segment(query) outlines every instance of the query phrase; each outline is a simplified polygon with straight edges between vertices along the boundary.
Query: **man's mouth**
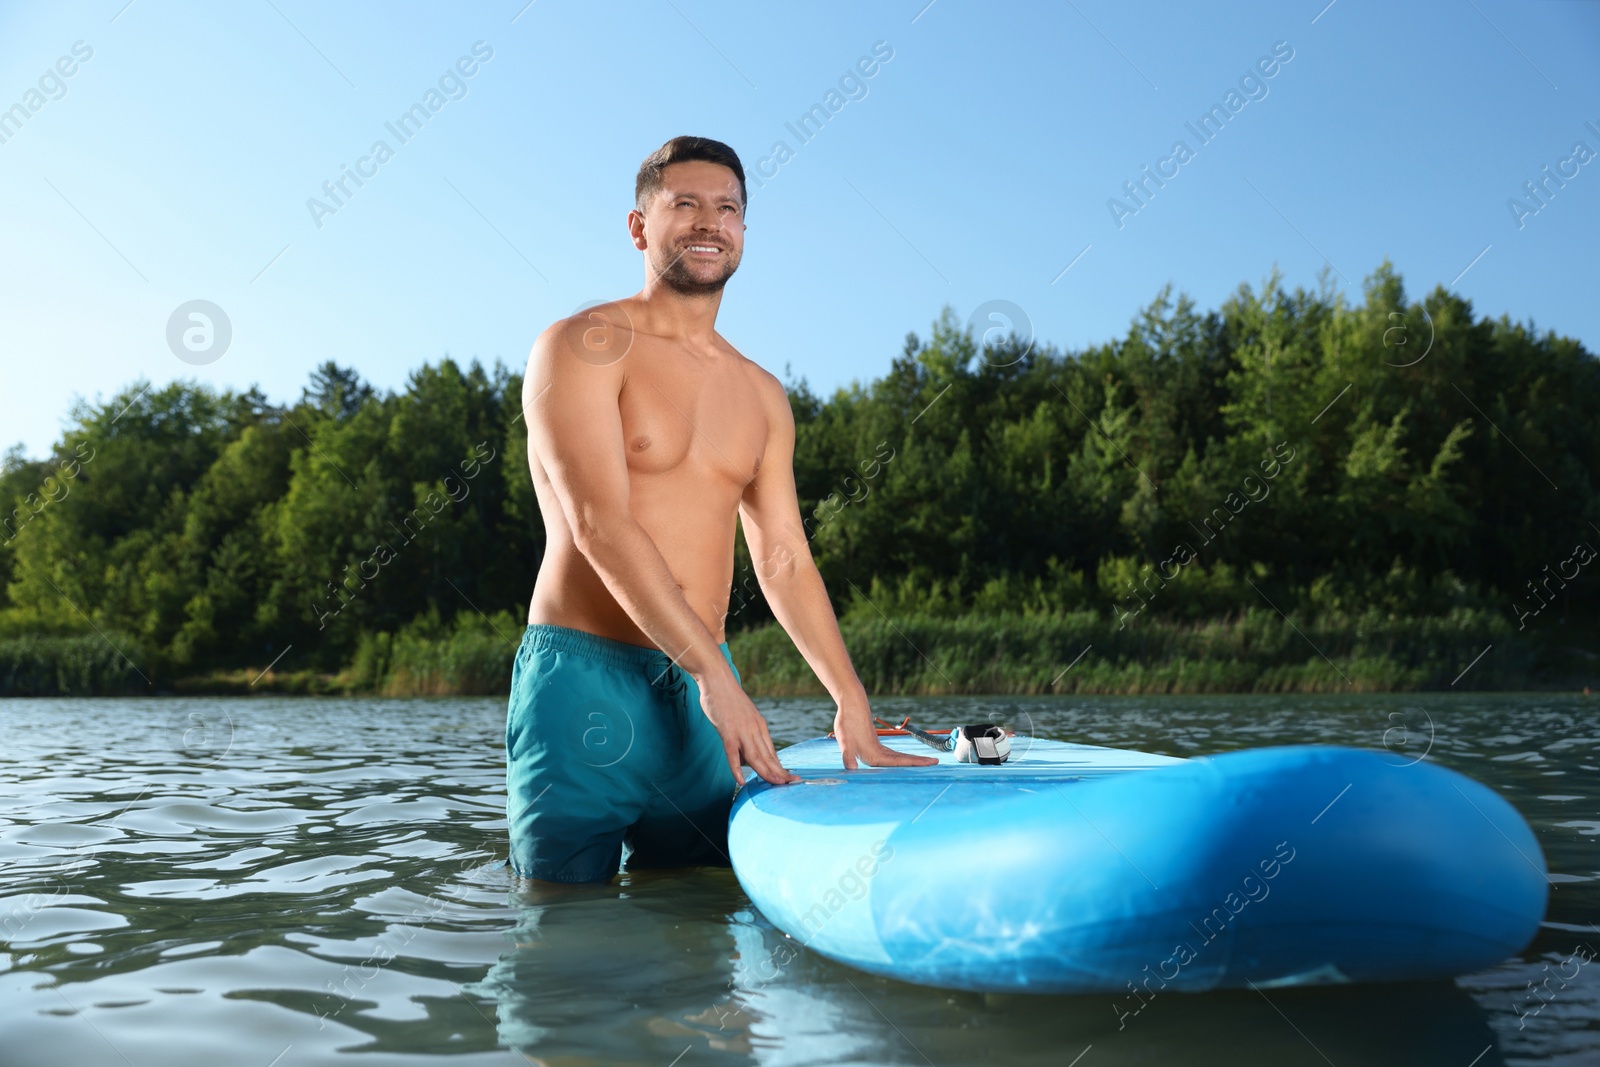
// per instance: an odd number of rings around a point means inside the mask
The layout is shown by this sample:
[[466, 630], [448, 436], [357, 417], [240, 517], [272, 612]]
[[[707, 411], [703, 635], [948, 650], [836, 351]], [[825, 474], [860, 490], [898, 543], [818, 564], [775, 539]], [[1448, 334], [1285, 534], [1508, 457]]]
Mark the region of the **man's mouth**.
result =
[[720, 247], [714, 245], [696, 244], [687, 245], [687, 252], [692, 255], [713, 255], [720, 254], [722, 250]]

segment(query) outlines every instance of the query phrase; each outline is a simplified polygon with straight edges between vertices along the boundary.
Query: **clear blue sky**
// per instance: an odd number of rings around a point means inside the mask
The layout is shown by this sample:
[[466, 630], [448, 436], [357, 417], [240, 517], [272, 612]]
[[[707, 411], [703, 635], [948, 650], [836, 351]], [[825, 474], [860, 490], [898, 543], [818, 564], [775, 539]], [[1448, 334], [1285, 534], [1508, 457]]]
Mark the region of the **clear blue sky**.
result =
[[[725, 296], [719, 330], [753, 360], [826, 391], [883, 374], [910, 330], [924, 336], [946, 302], [964, 319], [989, 299], [1020, 305], [1041, 341], [1072, 349], [1117, 337], [1167, 281], [1207, 309], [1280, 264], [1290, 285], [1312, 286], [1326, 262], [1352, 300], [1383, 257], [1393, 260], [1413, 298], [1443, 282], [1488, 312], [1574, 336], [1600, 352], [1600, 161], [1584, 164], [1520, 227], [1506, 201], [1572, 156], [1577, 141], [1600, 153], [1600, 4], [1580, 0], [1186, 4], [905, 2], [756, 5], [690, 0], [446, 4], [112, 1], [0, 5], [0, 108], [23, 107], [0, 126], [0, 443], [46, 454], [75, 395], [104, 399], [141, 376], [161, 385], [181, 376], [292, 401], [321, 360], [351, 364], [379, 388], [401, 388], [409, 371], [444, 356], [520, 367], [541, 328], [585, 303], [636, 292], [644, 275], [624, 225], [639, 161], [672, 135], [691, 132], [731, 143], [751, 174], [746, 255]], [[233, 329], [227, 352], [203, 366], [177, 359], [166, 340], [173, 310], [195, 298], [219, 305]], [[315, 220], [307, 202], [383, 139], [394, 153], [332, 213]], [[481, 42], [493, 55], [444, 87], [425, 126], [404, 144], [387, 128]], [[1205, 144], [1189, 128], [1280, 43], [1293, 57], [1242, 90], [1224, 128]], [[1173, 175], [1133, 214], [1116, 219], [1107, 203], [1147, 165]], [[833, 90], [836, 110], [806, 142], [787, 128]], [[849, 80], [876, 45], [893, 56]], [[1182, 139], [1193, 157], [1163, 164]]]

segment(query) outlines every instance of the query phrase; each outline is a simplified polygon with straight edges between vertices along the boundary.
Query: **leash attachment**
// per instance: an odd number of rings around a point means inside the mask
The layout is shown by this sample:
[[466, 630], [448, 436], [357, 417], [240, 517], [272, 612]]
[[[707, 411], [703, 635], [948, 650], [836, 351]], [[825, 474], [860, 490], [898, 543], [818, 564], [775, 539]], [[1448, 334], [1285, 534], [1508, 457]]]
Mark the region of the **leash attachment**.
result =
[[995, 724], [985, 723], [965, 725], [946, 731], [929, 731], [912, 725], [908, 716], [896, 727], [880, 719], [874, 719], [885, 728], [879, 731], [880, 735], [910, 735], [937, 751], [953, 753], [958, 762], [986, 765], [1001, 765], [1009, 759], [1010, 743], [1005, 730]]

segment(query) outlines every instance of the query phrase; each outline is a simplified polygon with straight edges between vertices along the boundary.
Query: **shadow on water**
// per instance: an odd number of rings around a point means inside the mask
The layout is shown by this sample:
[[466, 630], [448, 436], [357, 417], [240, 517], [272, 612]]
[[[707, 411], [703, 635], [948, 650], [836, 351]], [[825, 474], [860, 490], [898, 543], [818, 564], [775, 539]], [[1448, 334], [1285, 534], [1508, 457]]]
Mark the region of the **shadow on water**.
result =
[[596, 1062], [624, 1064], [711, 1063], [1002, 1063], [1064, 1066], [1092, 1046], [1092, 1065], [1168, 1062], [1202, 1065], [1246, 1062], [1460, 1067], [1504, 1064], [1488, 1013], [1467, 991], [1450, 982], [1285, 990], [1156, 995], [1136, 1014], [1119, 1020], [1114, 996], [999, 996], [929, 989], [867, 975], [800, 948], [754, 912], [729, 871], [702, 870], [628, 875], [614, 886], [524, 889], [513, 944], [467, 993], [497, 1004], [499, 1039], [536, 1063]]

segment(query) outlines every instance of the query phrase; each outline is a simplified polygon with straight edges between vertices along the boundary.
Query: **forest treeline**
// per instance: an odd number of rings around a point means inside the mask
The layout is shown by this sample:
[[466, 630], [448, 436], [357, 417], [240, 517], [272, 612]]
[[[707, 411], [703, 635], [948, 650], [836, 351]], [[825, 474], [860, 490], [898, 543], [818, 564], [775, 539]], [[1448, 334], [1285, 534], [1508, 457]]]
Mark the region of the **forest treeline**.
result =
[[[1151, 653], [1235, 664], [1207, 675], [1234, 689], [1306, 667], [1350, 681], [1334, 653], [1394, 666], [1392, 684], [1433, 685], [1466, 662], [1457, 650], [1499, 641], [1505, 659], [1482, 677], [1525, 685], [1548, 666], [1529, 642], [1592, 657], [1600, 540], [1600, 363], [1575, 340], [1486, 316], [1441, 287], [1414, 303], [1387, 262], [1368, 279], [1359, 305], [1330, 288], [1285, 290], [1275, 275], [1206, 313], [1164, 289], [1117, 340], [1066, 353], [1012, 334], [983, 343], [947, 307], [925, 340], [911, 333], [884, 377], [821, 398], [801, 379], [788, 384], [797, 427], [795, 473], [811, 547], [848, 632], [868, 635], [857, 662], [912, 657], [867, 679], [871, 685], [1003, 690], [1006, 657], [1032, 662], [1019, 692], [1049, 688], [1051, 633], [1102, 634], [1082, 674], [1132, 689], [1145, 669], [1183, 688]], [[336, 675], [346, 688], [463, 692], [503, 687], [542, 551], [543, 531], [527, 468], [518, 372], [444, 359], [414, 372], [402, 392], [374, 392], [352, 369], [325, 362], [294, 405], [181, 381], [160, 389], [136, 381], [104, 403], [79, 402], [49, 459], [6, 454], [0, 485], [0, 692], [156, 691], [203, 679]], [[781, 689], [804, 691], [803, 665], [783, 652], [741, 541], [727, 626]], [[960, 646], [964, 681], [939, 668], [939, 633]], [[936, 647], [889, 652], [912, 626]], [[1434, 644], [1407, 650], [1408, 619]], [[1356, 647], [1381, 628], [1387, 651]], [[1247, 666], [1269, 644], [1277, 660]], [[1286, 639], [1250, 636], [1277, 625]]]

